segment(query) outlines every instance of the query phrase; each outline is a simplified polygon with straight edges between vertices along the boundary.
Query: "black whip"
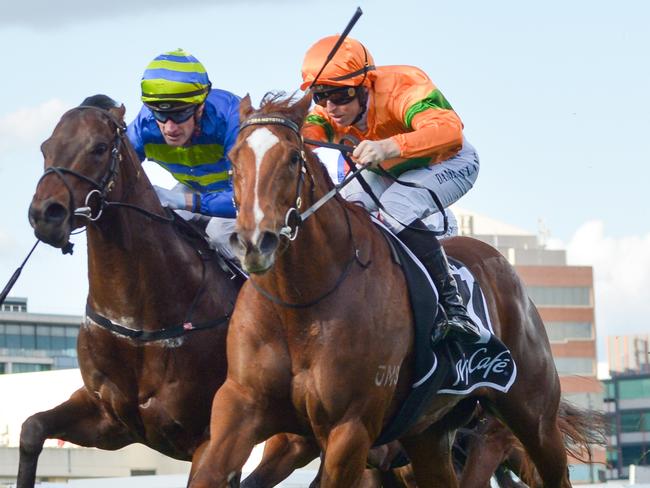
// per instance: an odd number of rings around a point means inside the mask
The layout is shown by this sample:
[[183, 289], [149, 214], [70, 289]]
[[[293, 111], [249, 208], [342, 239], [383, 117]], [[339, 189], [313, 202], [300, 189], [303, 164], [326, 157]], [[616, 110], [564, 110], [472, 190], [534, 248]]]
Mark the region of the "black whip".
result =
[[17, 280], [21, 273], [23, 268], [28, 260], [31, 256], [37, 245], [39, 244], [40, 240], [37, 240], [20, 266], [16, 270], [11, 277], [7, 284], [2, 291], [0, 295], [0, 305], [4, 302], [8, 294]]

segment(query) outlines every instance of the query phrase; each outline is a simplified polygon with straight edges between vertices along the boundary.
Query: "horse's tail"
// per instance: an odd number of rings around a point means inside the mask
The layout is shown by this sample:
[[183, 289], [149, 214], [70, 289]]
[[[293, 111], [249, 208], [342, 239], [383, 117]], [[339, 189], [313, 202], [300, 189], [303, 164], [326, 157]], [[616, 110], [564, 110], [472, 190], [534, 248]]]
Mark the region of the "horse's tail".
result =
[[[606, 429], [605, 414], [591, 409], [583, 409], [565, 400], [561, 400], [558, 411], [558, 426], [564, 437], [565, 447], [568, 455], [575, 459], [585, 463], [592, 463], [593, 455], [592, 446], [606, 446]], [[519, 441], [517, 439], [504, 465], [508, 468], [530, 487], [542, 486], [541, 481], [532, 461]]]
[[592, 447], [595, 445], [602, 446], [606, 446], [606, 426], [605, 415], [601, 412], [590, 409], [582, 409], [564, 400], [561, 400], [558, 413], [558, 425], [565, 438], [565, 444], [568, 454], [572, 457], [583, 462], [588, 463], [592, 461]]

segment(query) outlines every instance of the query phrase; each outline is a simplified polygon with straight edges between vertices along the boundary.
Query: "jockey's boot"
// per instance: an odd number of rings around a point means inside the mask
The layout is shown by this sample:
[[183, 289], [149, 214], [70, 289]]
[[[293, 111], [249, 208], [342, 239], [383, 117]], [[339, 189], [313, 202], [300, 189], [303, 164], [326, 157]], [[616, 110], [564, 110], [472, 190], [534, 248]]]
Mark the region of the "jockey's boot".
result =
[[[432, 332], [432, 344], [436, 344], [448, 335], [461, 342], [474, 343], [480, 338], [480, 332], [478, 327], [468, 315], [466, 308], [459, 293], [455, 279], [451, 274], [445, 252], [436, 237], [429, 232], [425, 232], [409, 228], [405, 228], [397, 235], [420, 260], [431, 277], [438, 291], [440, 303], [445, 313], [446, 317], [436, 323]], [[418, 219], [409, 225], [414, 228], [426, 230], [426, 225]]]

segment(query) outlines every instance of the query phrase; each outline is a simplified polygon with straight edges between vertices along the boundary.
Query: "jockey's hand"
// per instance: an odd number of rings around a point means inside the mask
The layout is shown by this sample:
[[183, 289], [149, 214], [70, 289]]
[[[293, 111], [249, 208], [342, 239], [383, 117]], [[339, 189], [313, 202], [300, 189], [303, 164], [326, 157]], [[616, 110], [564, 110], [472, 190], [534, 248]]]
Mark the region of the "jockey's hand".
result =
[[172, 191], [158, 186], [154, 185], [154, 189], [161, 202], [162, 205], [169, 208], [173, 210], [180, 209], [187, 209], [186, 196], [184, 193]]
[[353, 158], [357, 160], [359, 164], [372, 168], [377, 168], [382, 161], [399, 156], [400, 152], [398, 145], [394, 142], [392, 138], [388, 138], [378, 141], [364, 140], [359, 143], [352, 154]]

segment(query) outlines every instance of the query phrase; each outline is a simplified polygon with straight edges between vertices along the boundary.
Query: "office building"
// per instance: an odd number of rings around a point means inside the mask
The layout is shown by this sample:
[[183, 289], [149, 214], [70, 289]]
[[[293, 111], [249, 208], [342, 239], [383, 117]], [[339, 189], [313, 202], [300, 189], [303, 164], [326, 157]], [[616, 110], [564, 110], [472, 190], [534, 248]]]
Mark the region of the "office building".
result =
[[78, 368], [76, 348], [77, 337], [82, 320], [81, 316], [29, 313], [26, 298], [14, 298], [8, 297], [0, 307], [0, 374], [41, 371], [72, 368]]

